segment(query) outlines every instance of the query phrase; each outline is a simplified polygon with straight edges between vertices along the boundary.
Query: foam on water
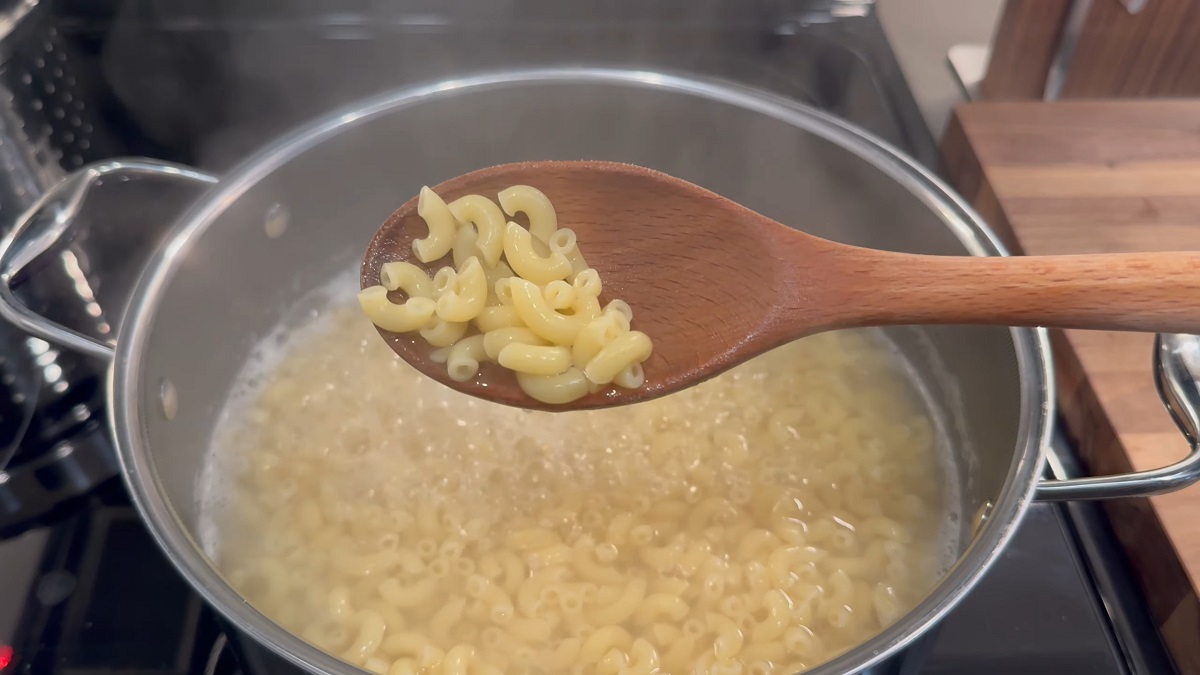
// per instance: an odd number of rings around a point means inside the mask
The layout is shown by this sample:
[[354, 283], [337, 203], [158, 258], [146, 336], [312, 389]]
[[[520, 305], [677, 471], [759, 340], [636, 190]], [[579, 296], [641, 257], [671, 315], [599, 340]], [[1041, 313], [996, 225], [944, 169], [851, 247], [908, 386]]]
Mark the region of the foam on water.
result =
[[[899, 348], [880, 331], [872, 331], [904, 374], [906, 382], [912, 387], [914, 395], [920, 400], [935, 429], [935, 449], [941, 472], [945, 476], [943, 498], [947, 508], [947, 516], [942, 519], [937, 538], [938, 546], [937, 559], [939, 576], [943, 575], [957, 560], [962, 550], [964, 515], [957, 510], [964, 504], [961, 484], [959, 478], [962, 474], [959, 464], [963, 455], [962, 448], [957, 453], [949, 431], [950, 425], [958, 426], [962, 424], [960, 415], [947, 412], [937, 405], [924, 379], [918, 374], [918, 370]], [[933, 376], [943, 380], [942, 384], [956, 387], [954, 381], [945, 373], [935, 372]], [[967, 436], [958, 428], [960, 439]]]
[[318, 320], [331, 309], [353, 303], [358, 285], [357, 269], [350, 268], [304, 296], [297, 304], [297, 310], [288, 316], [270, 333], [261, 340], [248, 357], [217, 419], [216, 430], [212, 436], [199, 481], [200, 504], [198, 530], [201, 546], [214, 561], [219, 559], [219, 534], [217, 521], [229, 504], [230, 477], [243, 472], [248, 457], [223, 449], [232, 447], [232, 439], [245, 423], [245, 411], [250, 409], [282, 361], [315, 336], [330, 329], [329, 325]]

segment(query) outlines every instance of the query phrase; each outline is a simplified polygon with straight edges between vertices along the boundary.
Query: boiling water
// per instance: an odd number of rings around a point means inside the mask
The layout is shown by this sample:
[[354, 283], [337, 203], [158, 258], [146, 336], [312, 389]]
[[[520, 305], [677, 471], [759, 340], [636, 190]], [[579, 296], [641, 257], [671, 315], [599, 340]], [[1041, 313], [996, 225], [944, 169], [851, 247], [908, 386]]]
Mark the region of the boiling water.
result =
[[282, 331], [263, 343], [226, 410], [203, 477], [202, 540], [226, 577], [252, 604], [283, 626], [330, 652], [376, 673], [791, 673], [820, 663], [869, 637], [907, 611], [927, 593], [956, 553], [959, 524], [944, 516], [958, 500], [936, 427], [896, 353], [873, 331], [815, 336], [778, 349], [711, 381], [670, 397], [624, 408], [559, 414], [522, 411], [469, 398], [419, 375], [391, 353], [349, 298], [326, 292], [303, 330]]

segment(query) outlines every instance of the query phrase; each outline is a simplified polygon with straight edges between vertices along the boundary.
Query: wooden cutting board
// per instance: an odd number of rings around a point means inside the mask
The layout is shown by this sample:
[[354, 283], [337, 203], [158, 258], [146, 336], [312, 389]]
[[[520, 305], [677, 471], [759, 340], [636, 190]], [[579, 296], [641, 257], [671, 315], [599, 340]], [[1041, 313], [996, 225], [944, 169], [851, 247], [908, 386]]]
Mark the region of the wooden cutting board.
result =
[[[956, 111], [943, 140], [944, 173], [955, 187], [1006, 240], [1014, 253], [1048, 254], [1167, 250], [1200, 250], [1200, 101], [1090, 101], [1086, 102], [989, 102], [965, 104]], [[1053, 335], [1060, 413], [1093, 475], [1150, 469], [1178, 460], [1186, 454], [1187, 445], [1157, 397], [1152, 372], [1152, 335], [1067, 330]], [[1132, 562], [1162, 636], [1182, 673], [1200, 673], [1200, 498], [1200, 484], [1166, 496], [1108, 501], [1105, 506], [1117, 535]]]

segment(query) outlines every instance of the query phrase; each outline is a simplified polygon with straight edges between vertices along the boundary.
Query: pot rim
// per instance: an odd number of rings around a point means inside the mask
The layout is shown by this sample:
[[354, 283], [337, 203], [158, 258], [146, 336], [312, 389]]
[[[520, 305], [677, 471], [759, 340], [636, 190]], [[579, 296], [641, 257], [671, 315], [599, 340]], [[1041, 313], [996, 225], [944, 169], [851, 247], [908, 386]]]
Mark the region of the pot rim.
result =
[[[348, 128], [418, 104], [429, 98], [526, 85], [570, 85], [587, 84], [656, 89], [725, 103], [775, 118], [836, 144], [874, 165], [935, 211], [972, 255], [1008, 255], [1001, 241], [972, 209], [931, 172], [871, 133], [794, 100], [724, 80], [684, 74], [615, 68], [563, 67], [490, 72], [411, 86], [348, 105], [290, 132], [241, 162], [183, 213], [148, 262], [131, 298], [108, 379], [109, 419], [124, 477], [132, 500], [164, 553], [198, 593], [241, 631], [299, 667], [324, 675], [364, 672], [295, 636], [250, 605], [222, 576], [166, 499], [143, 430], [142, 360], [161, 298], [191, 247], [232, 202], [284, 163]], [[1048, 445], [1054, 397], [1049, 342], [1045, 329], [1011, 329], [1020, 379], [1020, 414], [1017, 445], [1005, 481], [986, 521], [969, 546], [924, 599], [891, 626], [835, 658], [807, 671], [805, 675], [834, 675], [871, 667], [914, 641], [955, 606], [991, 566], [1010, 539], [1033, 497]]]

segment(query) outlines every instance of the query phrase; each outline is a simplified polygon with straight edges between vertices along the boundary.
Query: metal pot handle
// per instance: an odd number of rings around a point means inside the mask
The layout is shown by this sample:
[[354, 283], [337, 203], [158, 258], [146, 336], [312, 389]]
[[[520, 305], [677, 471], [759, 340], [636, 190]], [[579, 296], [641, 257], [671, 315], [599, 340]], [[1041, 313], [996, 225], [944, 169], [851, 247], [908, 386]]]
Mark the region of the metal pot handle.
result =
[[13, 279], [34, 260], [54, 248], [73, 226], [92, 187], [101, 184], [104, 177], [115, 176], [124, 179], [150, 177], [212, 184], [218, 182], [216, 177], [186, 166], [144, 158], [127, 158], [93, 163], [73, 172], [49, 190], [18, 218], [11, 230], [0, 242], [0, 316], [27, 333], [78, 352], [104, 360], [111, 360], [115, 351], [112, 345], [54, 322], [31, 310], [18, 299], [12, 288]]
[[1173, 464], [1156, 469], [1119, 475], [1059, 480], [1042, 480], [1037, 488], [1036, 499], [1050, 501], [1142, 497], [1167, 493], [1186, 487], [1200, 480], [1200, 336], [1180, 334], [1158, 334], [1155, 341], [1154, 356], [1155, 381], [1160, 397], [1190, 445], [1189, 456]]

